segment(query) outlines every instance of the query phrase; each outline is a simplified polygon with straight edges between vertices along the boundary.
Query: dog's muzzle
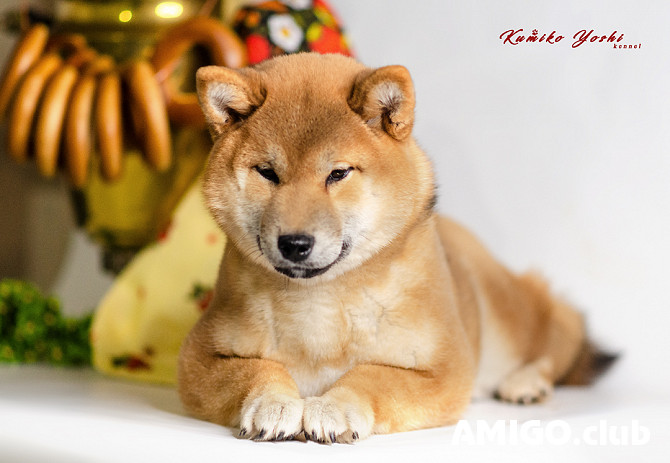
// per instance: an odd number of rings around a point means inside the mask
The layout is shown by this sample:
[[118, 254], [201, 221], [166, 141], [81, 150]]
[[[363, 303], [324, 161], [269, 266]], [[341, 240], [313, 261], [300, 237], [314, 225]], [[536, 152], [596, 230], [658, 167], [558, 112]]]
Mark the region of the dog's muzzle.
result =
[[[282, 248], [282, 236], [278, 241], [278, 246], [282, 254], [286, 259], [297, 263], [306, 260], [313, 248], [314, 240], [312, 236], [310, 241], [306, 239], [307, 235], [285, 235], [291, 237], [291, 239], [284, 239], [283, 244], [284, 248]], [[341, 251], [336, 259], [325, 267], [316, 268], [305, 266], [297, 265], [289, 267], [282, 267], [274, 266], [275, 270], [291, 278], [307, 279], [315, 277], [323, 274], [348, 255], [351, 247], [349, 241], [345, 240], [342, 245]]]

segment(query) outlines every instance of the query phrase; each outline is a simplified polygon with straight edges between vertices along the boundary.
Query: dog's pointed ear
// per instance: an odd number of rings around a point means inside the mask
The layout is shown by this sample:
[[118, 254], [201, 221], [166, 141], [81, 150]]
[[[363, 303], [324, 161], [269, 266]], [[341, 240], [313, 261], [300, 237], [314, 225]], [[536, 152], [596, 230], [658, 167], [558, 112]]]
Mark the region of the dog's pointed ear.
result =
[[413, 84], [409, 72], [404, 66], [394, 65], [361, 72], [356, 78], [352, 92], [348, 102], [350, 107], [364, 119], [368, 125], [384, 131], [397, 140], [404, 140], [411, 134], [414, 118], [415, 97]]
[[236, 70], [218, 66], [207, 66], [197, 69], [196, 78], [197, 92], [200, 104], [208, 124], [208, 127], [213, 139], [217, 139], [236, 123], [245, 119], [255, 111], [263, 103], [265, 96], [260, 76], [255, 70], [248, 68]]

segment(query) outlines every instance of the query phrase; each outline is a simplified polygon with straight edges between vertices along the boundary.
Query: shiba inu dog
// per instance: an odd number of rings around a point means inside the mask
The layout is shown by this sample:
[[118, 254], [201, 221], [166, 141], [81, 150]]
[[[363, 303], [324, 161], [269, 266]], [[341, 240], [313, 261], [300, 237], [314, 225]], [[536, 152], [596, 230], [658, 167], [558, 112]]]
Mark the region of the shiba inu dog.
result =
[[351, 442], [369, 435], [451, 424], [458, 420], [473, 395], [493, 395], [506, 401], [524, 404], [548, 399], [555, 383], [584, 384], [611, 364], [613, 357], [600, 352], [587, 340], [582, 315], [550, 293], [544, 283], [534, 275], [515, 275], [498, 263], [466, 229], [435, 213], [434, 180], [430, 162], [412, 138], [415, 97], [410, 75], [402, 65], [371, 69], [350, 58], [334, 55], [298, 54], [276, 58], [242, 70], [206, 66], [197, 72], [198, 93], [214, 142], [205, 177], [205, 195], [209, 209], [229, 239], [211, 304], [183, 344], [179, 367], [179, 391], [186, 409], [196, 416], [227, 426], [240, 426], [240, 436], [260, 440], [284, 440], [300, 435], [318, 442]]

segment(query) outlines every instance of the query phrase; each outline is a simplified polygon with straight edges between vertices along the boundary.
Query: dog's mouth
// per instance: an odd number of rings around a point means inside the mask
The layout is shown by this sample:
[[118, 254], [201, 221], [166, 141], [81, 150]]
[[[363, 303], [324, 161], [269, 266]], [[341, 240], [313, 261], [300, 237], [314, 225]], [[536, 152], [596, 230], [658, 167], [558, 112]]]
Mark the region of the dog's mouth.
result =
[[300, 279], [309, 279], [324, 274], [337, 263], [343, 259], [349, 254], [351, 246], [349, 241], [345, 240], [342, 245], [341, 251], [336, 259], [326, 266], [317, 268], [297, 265], [289, 267], [280, 267], [276, 266], [274, 267], [276, 271], [291, 278]]

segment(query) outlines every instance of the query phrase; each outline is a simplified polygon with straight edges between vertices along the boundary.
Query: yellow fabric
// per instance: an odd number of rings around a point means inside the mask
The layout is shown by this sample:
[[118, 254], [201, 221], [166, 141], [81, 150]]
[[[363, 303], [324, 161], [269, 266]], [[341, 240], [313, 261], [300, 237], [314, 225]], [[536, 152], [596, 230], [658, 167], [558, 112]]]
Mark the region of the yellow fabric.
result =
[[159, 240], [142, 251], [138, 255], [119, 276], [101, 302], [94, 317], [91, 334], [94, 367], [103, 373], [132, 379], [171, 384], [175, 382], [177, 358], [181, 343], [206, 306], [216, 279], [219, 264], [225, 244], [225, 238], [205, 208], [199, 180], [187, 193], [174, 212], [172, 221], [165, 234]]

